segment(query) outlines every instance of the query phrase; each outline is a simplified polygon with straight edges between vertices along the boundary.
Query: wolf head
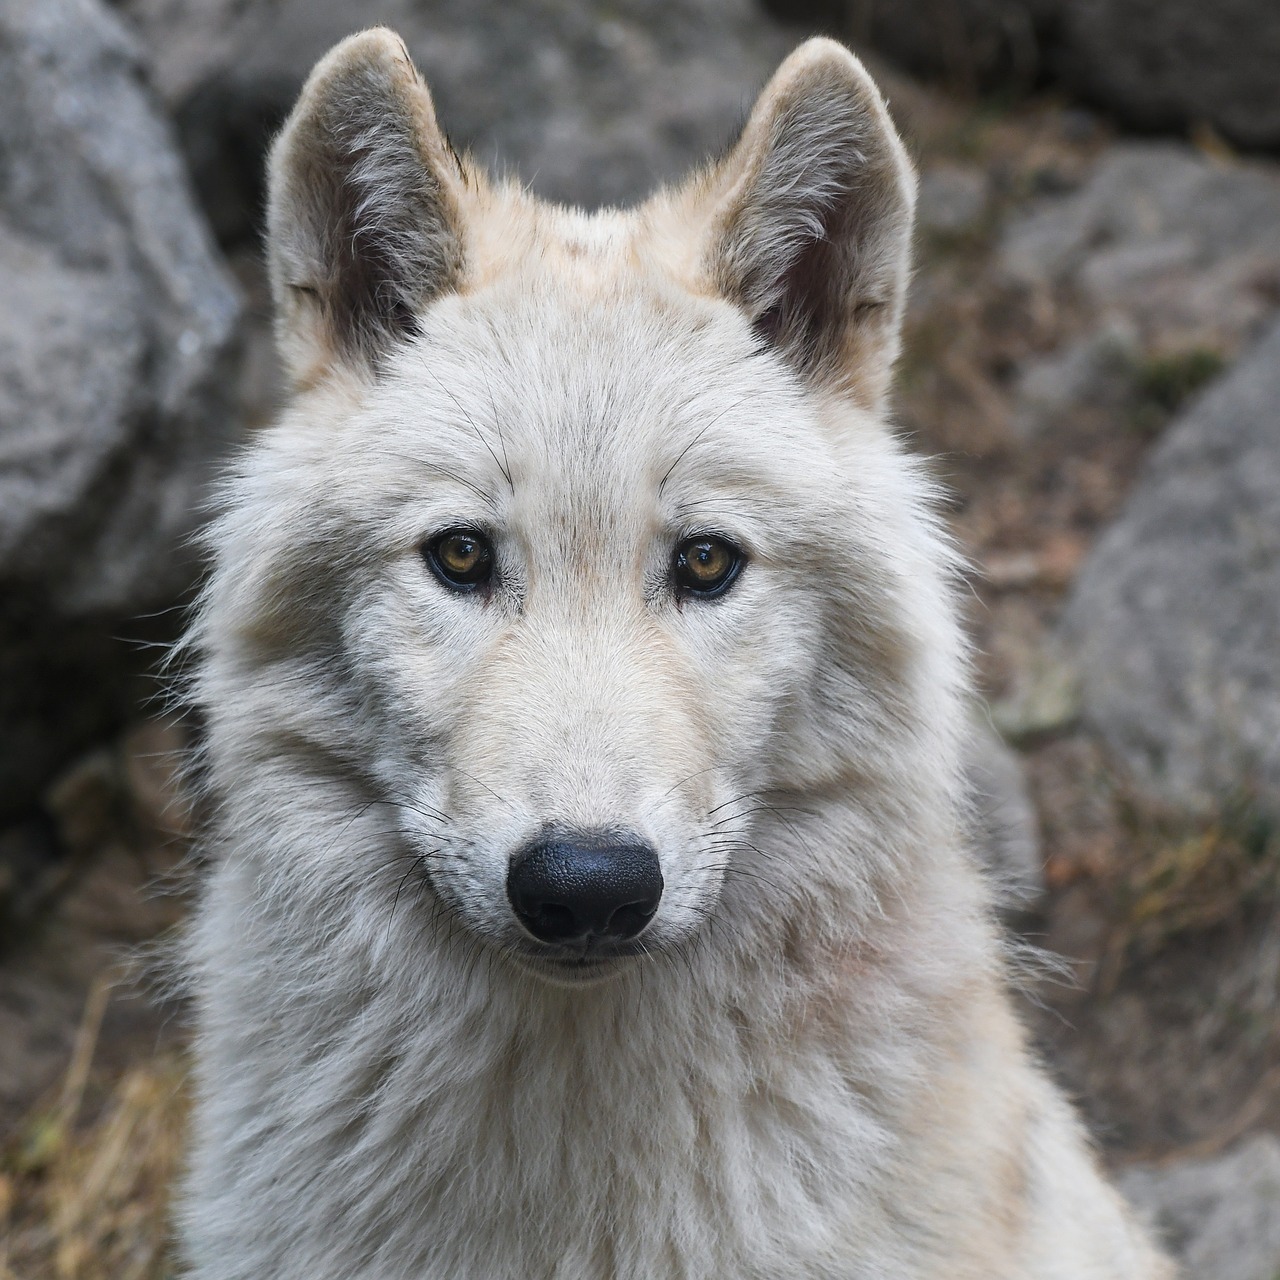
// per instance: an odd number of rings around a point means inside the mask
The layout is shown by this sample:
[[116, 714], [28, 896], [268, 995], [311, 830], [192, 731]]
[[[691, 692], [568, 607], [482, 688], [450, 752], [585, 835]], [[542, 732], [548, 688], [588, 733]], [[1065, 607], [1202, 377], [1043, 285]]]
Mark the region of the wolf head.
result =
[[268, 253], [290, 404], [242, 459], [211, 537], [217, 560], [197, 630], [212, 775], [235, 856], [258, 859], [262, 892], [307, 899], [334, 938], [362, 939], [410, 964], [414, 948], [458, 938], [557, 983], [669, 960], [734, 902], [731, 946], [779, 946], [798, 922], [869, 919], [912, 867], [912, 849], [951, 837], [961, 654], [945, 582], [948, 554], [929, 514], [930, 488], [882, 422], [899, 337], [916, 184], [881, 97], [859, 61], [833, 41], [808, 41], [776, 72], [727, 158], [634, 211], [584, 214], [541, 204], [515, 185], [493, 185], [453, 151], [438, 128], [430, 97], [398, 39], [379, 29], [347, 39], [316, 68], [272, 153]]

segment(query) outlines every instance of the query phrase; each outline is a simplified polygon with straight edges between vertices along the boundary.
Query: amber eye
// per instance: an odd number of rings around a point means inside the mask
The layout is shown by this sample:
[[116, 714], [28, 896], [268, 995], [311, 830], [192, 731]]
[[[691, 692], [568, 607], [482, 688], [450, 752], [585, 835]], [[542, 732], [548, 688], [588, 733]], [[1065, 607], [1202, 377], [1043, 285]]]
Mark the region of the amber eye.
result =
[[472, 591], [489, 583], [493, 572], [492, 546], [484, 535], [473, 529], [456, 528], [445, 531], [425, 545], [424, 554], [430, 568], [443, 585], [457, 591]]
[[725, 593], [738, 576], [745, 561], [742, 552], [730, 543], [718, 537], [703, 535], [685, 540], [676, 548], [673, 568], [675, 584], [678, 590], [688, 595], [700, 598], [713, 598]]

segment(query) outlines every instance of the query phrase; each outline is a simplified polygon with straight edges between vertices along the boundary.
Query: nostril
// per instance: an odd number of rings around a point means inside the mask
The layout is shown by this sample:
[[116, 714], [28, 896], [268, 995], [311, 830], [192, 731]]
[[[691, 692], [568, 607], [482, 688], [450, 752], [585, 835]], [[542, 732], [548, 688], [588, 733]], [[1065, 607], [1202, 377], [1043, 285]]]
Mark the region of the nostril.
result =
[[651, 905], [647, 902], [628, 903], [618, 908], [612, 915], [608, 923], [607, 930], [610, 935], [623, 940], [629, 939], [637, 935], [645, 928], [656, 912], [657, 901]]
[[646, 841], [606, 833], [577, 833], [548, 836], [527, 846], [513, 859], [506, 886], [513, 910], [526, 929], [543, 942], [563, 943], [593, 939], [623, 941], [637, 936], [655, 916], [664, 886], [657, 852]]
[[532, 901], [527, 903], [526, 910], [517, 907], [517, 912], [535, 935], [545, 940], [568, 940], [578, 935], [580, 931], [577, 918], [569, 907], [557, 903]]

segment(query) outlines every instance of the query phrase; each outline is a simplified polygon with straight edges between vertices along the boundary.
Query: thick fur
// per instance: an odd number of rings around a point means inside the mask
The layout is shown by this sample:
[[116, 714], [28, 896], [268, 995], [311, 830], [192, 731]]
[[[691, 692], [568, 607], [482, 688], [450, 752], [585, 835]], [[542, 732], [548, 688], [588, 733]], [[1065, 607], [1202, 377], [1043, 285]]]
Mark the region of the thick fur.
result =
[[[879, 95], [856, 58], [831, 41], [809, 41], [781, 67], [727, 159], [631, 213], [577, 214], [486, 181], [447, 148], [419, 79], [394, 36], [378, 30], [348, 39], [318, 66], [272, 155], [269, 251], [293, 396], [280, 421], [244, 453], [210, 537], [215, 566], [189, 644], [199, 663], [194, 695], [207, 716], [213, 867], [189, 947], [199, 1010], [194, 1152], [180, 1212], [185, 1253], [196, 1280], [1121, 1280], [1170, 1275], [1099, 1173], [1070, 1110], [1032, 1062], [1009, 1006], [987, 892], [964, 846], [960, 769], [968, 675], [952, 592], [953, 553], [933, 514], [934, 491], [883, 421], [908, 269], [914, 177]], [[503, 892], [512, 852], [547, 825], [639, 832], [659, 850], [666, 889], [639, 956], [607, 963], [587, 980], [546, 970]], [[435, 532], [462, 524], [491, 534], [499, 573], [487, 596], [452, 594], [427, 571], [420, 548]], [[710, 531], [746, 549], [747, 568], [721, 600], [681, 600], [669, 586], [672, 548]]]

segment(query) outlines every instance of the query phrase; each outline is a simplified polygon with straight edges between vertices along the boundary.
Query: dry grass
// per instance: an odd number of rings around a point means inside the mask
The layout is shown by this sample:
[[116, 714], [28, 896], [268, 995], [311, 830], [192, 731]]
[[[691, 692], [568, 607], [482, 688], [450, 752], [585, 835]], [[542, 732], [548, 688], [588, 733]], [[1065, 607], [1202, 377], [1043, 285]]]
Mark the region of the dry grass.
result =
[[94, 1081], [92, 1064], [97, 1035], [112, 983], [104, 977], [90, 993], [72, 1061], [57, 1099], [34, 1112], [0, 1153], [0, 1280], [162, 1280], [174, 1274], [170, 1256], [169, 1193], [182, 1161], [187, 1107], [184, 1064], [172, 1053], [134, 1066], [113, 1082]]
[[1100, 993], [1110, 991], [1124, 965], [1155, 953], [1174, 939], [1201, 933], [1245, 917], [1251, 908], [1280, 900], [1280, 828], [1259, 814], [1251, 804], [1244, 800], [1224, 807], [1216, 817], [1196, 824], [1132, 812], [1125, 816], [1133, 834], [1129, 857], [1104, 877], [1110, 906], [1109, 937], [1097, 980]]

